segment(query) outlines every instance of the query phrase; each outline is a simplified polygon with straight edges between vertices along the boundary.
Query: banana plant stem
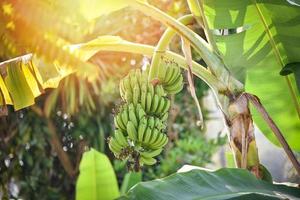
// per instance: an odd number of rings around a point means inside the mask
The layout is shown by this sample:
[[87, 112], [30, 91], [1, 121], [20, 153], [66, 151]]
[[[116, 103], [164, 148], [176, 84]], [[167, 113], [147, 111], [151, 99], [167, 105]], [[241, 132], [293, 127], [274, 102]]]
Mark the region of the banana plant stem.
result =
[[[93, 50], [93, 46], [97, 51], [106, 51], [123, 52], [139, 54], [150, 56], [152, 56], [155, 50], [155, 47], [148, 45], [136, 43], [134, 43], [123, 40], [122, 42], [111, 44], [105, 43], [107, 44], [101, 44], [101, 46], [97, 45], [98, 44], [94, 45], [89, 44], [85, 46], [85, 44], [77, 45], [81, 50], [84, 50], [85, 48], [89, 50]], [[215, 77], [210, 71], [201, 65], [196, 62], [193, 61], [192, 66], [192, 72], [198, 77], [208, 84], [214, 91], [218, 91], [220, 93], [224, 93], [229, 90], [228, 89], [226, 85]], [[180, 55], [170, 51], [166, 51], [165, 56], [169, 59], [175, 60], [173, 61], [177, 63], [183, 68], [187, 70], [186, 61], [184, 57]]]
[[[149, 77], [149, 81], [152, 81], [156, 79], [159, 81], [159, 77], [158, 77], [160, 65], [161, 58], [165, 53], [169, 44], [175, 35], [176, 33], [173, 29], [169, 28], [166, 29], [166, 30], [160, 38], [160, 39], [157, 45], [153, 54], [152, 60], [150, 68]], [[191, 23], [193, 20], [193, 16], [191, 15], [186, 15], [178, 19], [178, 21], [185, 25]]]
[[179, 35], [185, 38], [190, 42], [193, 47], [200, 55], [209, 67], [213, 74], [217, 77], [223, 82], [228, 85], [228, 88], [232, 91], [243, 91], [243, 84], [233, 77], [232, 77], [230, 73], [219, 56], [218, 56], [207, 42], [197, 34], [187, 27], [170, 16], [153, 6], [147, 3], [139, 1], [134, 1], [130, 6], [157, 20], [176, 31]]

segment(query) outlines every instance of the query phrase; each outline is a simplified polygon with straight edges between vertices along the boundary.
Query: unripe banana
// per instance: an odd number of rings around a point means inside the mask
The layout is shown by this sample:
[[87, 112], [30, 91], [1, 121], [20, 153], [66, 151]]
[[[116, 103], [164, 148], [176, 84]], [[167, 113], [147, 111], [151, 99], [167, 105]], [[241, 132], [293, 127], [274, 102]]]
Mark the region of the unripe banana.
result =
[[155, 113], [159, 104], [159, 98], [157, 94], [155, 94], [152, 100], [151, 108], [150, 109], [152, 113]]
[[174, 77], [174, 71], [172, 67], [167, 67], [166, 72], [165, 80], [164, 78], [163, 81], [164, 84], [168, 84], [168, 83], [172, 77], [173, 75]]
[[152, 129], [148, 126], [144, 135], [143, 143], [147, 145], [147, 143], [148, 145], [151, 138]]
[[154, 88], [154, 86], [150, 83], [148, 83], [148, 90], [151, 95], [152, 98], [154, 95], [154, 91], [155, 93]]
[[123, 122], [121, 118], [120, 114], [118, 114], [114, 117], [115, 125], [116, 127], [123, 130], [126, 130], [126, 126]]
[[121, 97], [123, 99], [125, 99], [125, 91], [124, 84], [124, 80], [122, 80], [124, 79], [120, 80], [119, 88]]
[[133, 95], [133, 102], [135, 106], [140, 100], [140, 89], [138, 84], [134, 86]]
[[125, 77], [123, 83], [125, 91], [126, 91], [130, 93], [132, 93], [132, 88], [131, 87], [130, 80], [129, 79]]
[[168, 117], [168, 112], [166, 112], [161, 118], [162, 123], [163, 122], [167, 121]]
[[132, 93], [130, 91], [126, 91], [125, 94], [125, 95], [126, 102], [130, 103], [128, 102], [132, 102], [133, 98]]
[[117, 152], [121, 152], [122, 146], [117, 143], [114, 137], [111, 137], [110, 141], [109, 141], [113, 149], [117, 150]]
[[172, 85], [165, 86], [164, 89], [165, 89], [167, 93], [171, 94], [175, 94], [181, 91], [183, 87], [183, 78], [184, 77], [180, 76], [180, 80]]
[[[128, 111], [129, 110], [125, 109], [120, 113], [118, 114], [121, 115], [121, 118], [125, 128], [125, 126], [126, 126], [128, 121], [129, 121]], [[124, 131], [124, 128], [123, 129]]]
[[128, 143], [126, 139], [121, 130], [115, 130], [115, 138], [118, 143], [123, 147], [129, 146], [128, 145]]
[[112, 146], [111, 142], [109, 142], [108, 146], [109, 144], [109, 148], [116, 156], [122, 152], [120, 151], [119, 151]]
[[142, 86], [141, 100], [141, 104], [143, 109], [146, 110], [147, 95], [147, 89], [145, 84], [143, 85]]
[[137, 129], [138, 126], [138, 120], [136, 116], [134, 108], [129, 108], [129, 119]]
[[146, 111], [150, 111], [152, 102], [152, 97], [150, 92], [148, 92], [147, 95], [146, 107]]
[[148, 127], [152, 128], [150, 129], [154, 128], [155, 122], [155, 120], [153, 116], [152, 116], [148, 118]]
[[138, 120], [140, 120], [144, 117], [145, 117], [146, 114], [144, 110], [141, 105], [142, 104], [137, 104], [136, 109], [136, 115], [138, 116]]
[[181, 76], [180, 69], [177, 67], [173, 67], [173, 71], [174, 71], [170, 79], [167, 83], [169, 84], [167, 85], [172, 85], [177, 78]]
[[136, 141], [137, 137], [137, 131], [134, 125], [131, 121], [128, 121], [127, 126], [127, 130], [128, 136], [132, 141]]
[[165, 102], [164, 107], [161, 113], [163, 113], [163, 114], [167, 112], [168, 112], [168, 111], [170, 107], [170, 105], [171, 105], [169, 100], [168, 100], [166, 101]]
[[142, 78], [142, 73], [140, 69], [136, 69], [135, 71], [135, 75], [137, 78], [137, 79], [139, 86], [141, 86]]
[[161, 148], [159, 149], [148, 151], [140, 152], [140, 155], [145, 158], [152, 158], [158, 155], [162, 152], [163, 149]]
[[163, 139], [164, 141], [164, 135], [166, 134], [160, 133], [156, 141], [149, 146], [151, 149], [158, 149], [159, 148], [159, 144], [162, 143]]
[[[172, 85], [178, 83], [179, 82], [183, 82], [183, 77], [180, 71], [179, 71], [178, 75], [174, 77], [177, 77], [175, 78], [168, 83], [168, 85]], [[180, 70], [179, 68], [178, 70]]]
[[152, 158], [148, 158], [141, 156], [140, 159], [140, 164], [143, 165], [144, 164], [149, 165], [153, 165], [158, 161], [156, 159]]
[[152, 131], [152, 135], [150, 141], [149, 140], [149, 145], [150, 145], [156, 141], [160, 133], [155, 127]]
[[138, 140], [139, 142], [143, 142], [144, 135], [146, 131], [147, 127], [147, 122], [143, 121], [141, 121], [140, 125], [139, 123], [138, 132]]
[[157, 109], [156, 112], [157, 114], [158, 112], [161, 116], [163, 113], [162, 112], [165, 105], [166, 101], [170, 101], [168, 99], [164, 98], [160, 98], [159, 104]]

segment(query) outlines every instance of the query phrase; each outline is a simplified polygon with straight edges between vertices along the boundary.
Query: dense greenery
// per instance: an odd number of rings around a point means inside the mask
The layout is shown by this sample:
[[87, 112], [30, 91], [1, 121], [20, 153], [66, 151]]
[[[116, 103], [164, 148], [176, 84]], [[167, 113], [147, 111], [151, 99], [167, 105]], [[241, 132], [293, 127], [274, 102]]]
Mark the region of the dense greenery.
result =
[[[300, 166], [288, 144], [295, 150], [299, 150], [298, 136], [300, 107], [296, 85], [298, 71], [296, 67], [298, 62], [299, 7], [290, 1], [242, 1], [225, 2], [206, 0], [202, 2], [195, 0], [158, 1], [132, 0], [118, 0], [109, 3], [104, 0], [93, 1], [89, 5], [84, 0], [59, 2], [11, 1], [1, 2], [0, 22], [6, 26], [0, 26], [0, 33], [3, 41], [0, 45], [0, 59], [4, 61], [20, 55], [27, 55], [0, 64], [0, 196], [4, 199], [16, 198], [35, 199], [75, 199], [91, 199], [112, 198], [131, 199], [204, 198], [221, 199], [281, 198], [278, 194], [291, 198], [299, 198], [299, 191], [292, 187], [278, 186], [271, 183], [272, 178], [267, 169], [260, 163], [254, 132], [255, 122], [267, 137], [276, 144], [281, 144], [299, 174]], [[147, 64], [151, 67], [143, 80], [149, 89], [161, 87], [172, 95], [161, 94], [171, 105], [170, 113], [156, 113], [145, 108], [139, 109], [148, 115], [155, 114], [162, 118], [167, 129], [160, 130], [165, 139], [163, 152], [156, 159], [140, 161], [148, 150], [154, 151], [159, 137], [152, 132], [151, 138], [152, 144], [135, 139], [136, 134], [129, 134], [130, 121], [123, 129], [115, 121], [124, 105], [137, 104], [140, 100], [128, 98], [122, 82], [131, 69], [139, 69]], [[216, 139], [208, 139], [200, 128], [202, 111], [206, 121], [207, 111], [203, 105], [202, 99], [210, 88], [223, 115], [228, 137], [219, 134]], [[176, 172], [184, 163], [204, 167], [211, 162], [212, 155], [228, 140], [237, 166], [245, 170], [222, 169], [216, 172], [196, 171], [181, 174]], [[175, 96], [174, 84], [165, 86], [163, 73], [168, 63], [161, 62], [165, 59], [172, 62], [181, 78], [180, 68], [186, 69], [183, 92]], [[112, 147], [115, 141], [114, 128], [125, 132], [124, 148]], [[140, 173], [130, 173], [133, 154], [137, 159], [135, 171], [142, 169]], [[192, 73], [200, 78], [193, 83]], [[122, 158], [132, 148], [134, 153]], [[129, 189], [141, 180], [149, 182], [139, 184]], [[277, 134], [278, 143], [269, 127]], [[172, 40], [176, 32], [181, 38]], [[164, 28], [160, 23], [169, 27], [163, 35]], [[189, 12], [193, 13], [175, 20], [180, 16]], [[53, 13], [53, 18], [49, 18], [45, 13]], [[251, 109], [251, 101], [257, 110]], [[264, 117], [265, 121], [258, 117], [258, 113]], [[168, 178], [150, 181], [170, 175]], [[148, 14], [157, 21], [143, 15]], [[128, 88], [135, 88], [135, 82]]]

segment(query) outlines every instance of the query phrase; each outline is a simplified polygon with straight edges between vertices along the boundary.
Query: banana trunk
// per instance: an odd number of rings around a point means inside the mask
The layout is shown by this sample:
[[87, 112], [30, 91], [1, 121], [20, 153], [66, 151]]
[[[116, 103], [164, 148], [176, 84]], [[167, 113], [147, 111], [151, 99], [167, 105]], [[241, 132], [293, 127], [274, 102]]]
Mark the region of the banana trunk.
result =
[[245, 95], [241, 94], [237, 98], [231, 99], [228, 108], [228, 114], [225, 118], [226, 123], [228, 130], [230, 134], [229, 135], [230, 145], [234, 155], [237, 168], [238, 167], [247, 169], [253, 173], [257, 178], [263, 178], [263, 171], [261, 170], [261, 166], [259, 160], [258, 152], [255, 139], [254, 130], [254, 126], [252, 118], [249, 107], [249, 102]]

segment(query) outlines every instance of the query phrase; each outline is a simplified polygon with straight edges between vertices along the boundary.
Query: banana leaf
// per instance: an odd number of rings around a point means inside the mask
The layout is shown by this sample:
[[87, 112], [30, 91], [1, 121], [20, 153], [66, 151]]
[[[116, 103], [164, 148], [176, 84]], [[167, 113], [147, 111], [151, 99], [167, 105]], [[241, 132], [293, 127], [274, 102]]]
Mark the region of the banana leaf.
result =
[[[294, 150], [300, 151], [300, 134], [298, 134], [300, 129], [300, 120], [299, 93], [296, 88], [296, 83], [292, 75], [286, 76], [281, 76], [280, 72], [282, 68], [290, 63], [296, 63], [300, 61], [300, 7], [290, 1], [280, 0], [274, 0], [270, 1], [264, 0], [233, 0], [229, 1], [219, 0], [204, 0], [203, 3], [205, 18], [214, 41], [224, 61], [234, 76], [244, 83], [246, 91], [257, 95], [283, 133], [288, 142]], [[276, 138], [257, 112], [253, 110], [253, 115], [255, 122], [264, 134], [274, 143], [278, 144]]]
[[[28, 54], [0, 63], [1, 74], [0, 75], [0, 91], [1, 97], [0, 106], [10, 105], [14, 105], [14, 109], [17, 110], [27, 107], [35, 103], [35, 98], [39, 96], [43, 93], [45, 88], [53, 88], [57, 87], [61, 79], [70, 74], [73, 71], [63, 70], [58, 70], [48, 64], [46, 68], [37, 58], [33, 58], [31, 54]], [[36, 67], [36, 63], [42, 64]]]
[[80, 173], [76, 185], [76, 200], [111, 200], [119, 197], [119, 191], [115, 173], [109, 160], [106, 155], [99, 152], [93, 149], [88, 152], [84, 153], [80, 165]]
[[204, 170], [194, 170], [183, 173], [176, 173], [166, 178], [145, 182], [141, 182], [129, 190], [127, 194], [118, 198], [123, 200], [127, 199], [160, 200], [170, 199], [175, 200], [199, 200], [203, 199], [208, 200], [249, 199], [261, 199], [300, 199], [300, 191], [298, 188], [290, 187], [284, 185], [274, 184], [256, 179], [248, 170], [224, 168], [213, 172], [209, 172]]

